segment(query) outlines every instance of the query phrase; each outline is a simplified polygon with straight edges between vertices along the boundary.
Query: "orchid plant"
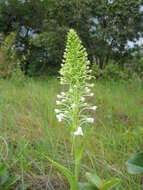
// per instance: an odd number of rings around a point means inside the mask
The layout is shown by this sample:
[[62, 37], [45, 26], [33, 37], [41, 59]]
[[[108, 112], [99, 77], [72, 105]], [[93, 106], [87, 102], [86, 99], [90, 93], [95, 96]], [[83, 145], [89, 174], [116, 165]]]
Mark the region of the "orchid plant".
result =
[[[77, 34], [72, 28], [68, 33], [66, 49], [64, 54], [60, 72], [61, 77], [60, 80], [61, 85], [65, 85], [67, 90], [57, 95], [57, 99], [56, 104], [57, 106], [55, 110], [56, 116], [59, 122], [65, 122], [69, 128], [72, 139], [72, 153], [74, 156], [74, 171], [71, 171], [65, 167], [47, 157], [46, 157], [58, 170], [64, 174], [68, 181], [70, 185], [70, 190], [75, 190], [84, 189], [98, 189], [99, 181], [98, 177], [97, 187], [95, 181], [94, 184], [79, 184], [79, 166], [82, 155], [84, 148], [84, 146], [88, 132], [88, 126], [94, 123], [94, 119], [88, 113], [92, 113], [88, 110], [97, 111], [97, 105], [92, 105], [86, 101], [88, 97], [94, 97], [94, 93], [91, 91], [95, 84], [90, 84], [91, 79], [92, 79], [90, 67], [90, 63], [87, 57], [87, 53], [85, 49], [82, 44], [82, 43]], [[100, 180], [100, 187], [102, 187], [102, 180]], [[89, 179], [92, 175], [87, 175]]]

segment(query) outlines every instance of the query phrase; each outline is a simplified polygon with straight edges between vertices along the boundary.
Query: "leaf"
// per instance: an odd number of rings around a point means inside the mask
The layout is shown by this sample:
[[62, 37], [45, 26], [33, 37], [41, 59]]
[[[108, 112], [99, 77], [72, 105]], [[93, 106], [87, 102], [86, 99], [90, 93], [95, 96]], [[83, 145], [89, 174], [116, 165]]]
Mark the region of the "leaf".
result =
[[129, 159], [126, 163], [127, 168], [129, 173], [134, 174], [143, 174], [143, 152], [139, 152], [141, 153], [135, 154], [129, 158]]
[[4, 185], [7, 181], [9, 178], [9, 172], [10, 171], [6, 170], [1, 177], [1, 184]]
[[79, 190], [100, 190], [97, 188], [93, 185], [89, 183], [79, 183]]
[[44, 157], [54, 165], [67, 179], [70, 185], [71, 189], [77, 189], [77, 185], [75, 181], [75, 179], [71, 171], [67, 169], [67, 168], [56, 162], [51, 159], [47, 156], [44, 155]]
[[5, 164], [0, 164], [0, 178], [4, 173], [5, 171], [6, 173], [7, 167]]
[[105, 182], [101, 189], [102, 190], [106, 190], [110, 189], [114, 187], [118, 184], [119, 184], [120, 180], [116, 178], [110, 180], [106, 182]]
[[7, 190], [21, 178], [17, 175], [16, 176], [10, 177], [6, 183], [4, 184], [4, 188], [2, 189]]
[[99, 176], [98, 177], [96, 173], [93, 174], [88, 172], [86, 174], [86, 178], [88, 181], [89, 182], [96, 187], [100, 189], [102, 187], [103, 183], [100, 177]]

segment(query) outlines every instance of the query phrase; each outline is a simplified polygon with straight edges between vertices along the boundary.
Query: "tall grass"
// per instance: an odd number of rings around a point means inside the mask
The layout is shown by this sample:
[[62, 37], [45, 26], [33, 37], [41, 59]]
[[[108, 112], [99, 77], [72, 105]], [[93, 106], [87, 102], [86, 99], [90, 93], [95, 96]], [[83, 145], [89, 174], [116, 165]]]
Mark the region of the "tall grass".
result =
[[[63, 177], [41, 156], [41, 152], [50, 156], [55, 160], [60, 162], [71, 168], [73, 163], [72, 162], [70, 150], [70, 141], [68, 131], [65, 126], [59, 125], [56, 119], [54, 111], [56, 98], [56, 95], [61, 89], [57, 79], [42, 80], [43, 79], [28, 79], [24, 85], [20, 86], [11, 81], [5, 80], [0, 80], [0, 132], [7, 141], [9, 146], [8, 164], [10, 169], [13, 173], [17, 173], [21, 176], [21, 180], [18, 185], [23, 189], [50, 189], [67, 189], [67, 183]], [[92, 98], [93, 104], [96, 102], [98, 109], [94, 116], [95, 120], [95, 124], [92, 128], [92, 133], [88, 141], [81, 165], [82, 171], [80, 175], [81, 180], [85, 170], [96, 170], [99, 175], [106, 179], [110, 178], [114, 176], [121, 178], [121, 185], [120, 189], [137, 189], [139, 182], [139, 178], [130, 176], [127, 172], [125, 166], [125, 161], [128, 159], [129, 155], [142, 149], [143, 129], [143, 101], [142, 96], [143, 92], [143, 88], [139, 82], [122, 83], [104, 82], [97, 81], [95, 85], [95, 93], [96, 97]]]

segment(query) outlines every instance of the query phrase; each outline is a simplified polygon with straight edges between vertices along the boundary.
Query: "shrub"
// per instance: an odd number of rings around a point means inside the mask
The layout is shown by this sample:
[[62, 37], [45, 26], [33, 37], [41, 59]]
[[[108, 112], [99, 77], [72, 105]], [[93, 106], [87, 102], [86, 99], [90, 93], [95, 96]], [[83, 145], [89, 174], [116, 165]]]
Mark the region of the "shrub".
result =
[[111, 62], [106, 66], [105, 67], [102, 71], [102, 77], [103, 79], [112, 80], [117, 80], [126, 78], [126, 75], [125, 74], [121, 69], [118, 64]]
[[132, 61], [126, 63], [124, 67], [124, 70], [127, 74], [129, 78], [136, 79], [134, 78], [139, 79], [143, 78], [143, 57], [139, 59], [134, 58]]
[[16, 39], [16, 33], [13, 32], [9, 34], [4, 40], [1, 47], [0, 52], [0, 77], [5, 78], [11, 76], [12, 73], [16, 66], [17, 62], [16, 49], [15, 45]]
[[97, 79], [101, 77], [102, 73], [102, 71], [99, 66], [95, 61], [92, 66], [92, 74], [96, 79], [97, 77]]

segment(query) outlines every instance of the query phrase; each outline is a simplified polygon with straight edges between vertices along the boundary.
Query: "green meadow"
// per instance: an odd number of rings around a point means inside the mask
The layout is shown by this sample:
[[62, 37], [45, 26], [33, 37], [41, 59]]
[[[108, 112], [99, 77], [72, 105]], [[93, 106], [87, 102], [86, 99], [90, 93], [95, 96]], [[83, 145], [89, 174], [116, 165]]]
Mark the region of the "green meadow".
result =
[[[10, 173], [15, 174], [19, 174], [20, 178], [14, 189], [37, 189], [66, 190], [68, 185], [66, 179], [46, 160], [45, 155], [49, 156], [53, 159], [72, 169], [73, 165], [72, 160], [70, 132], [68, 127], [63, 123], [58, 123], [54, 111], [56, 104], [56, 96], [63, 88], [59, 83], [58, 79], [53, 77], [54, 78], [42, 79], [26, 79], [26, 82], [21, 84], [11, 80], [0, 80], [0, 134], [4, 137], [7, 142], [8, 148], [8, 152], [7, 161]], [[130, 157], [131, 154], [142, 150], [143, 146], [143, 86], [141, 81], [119, 82], [96, 81], [94, 89], [95, 96], [90, 98], [93, 105], [97, 105], [98, 107], [97, 111], [92, 115], [94, 117], [95, 121], [91, 128], [91, 133], [87, 141], [80, 167], [81, 167], [80, 179], [82, 180], [86, 171], [96, 171], [96, 173], [104, 179], [109, 179], [113, 177], [118, 177], [121, 181], [119, 188], [124, 190], [139, 189], [140, 179], [139, 177], [128, 174], [125, 165], [126, 160]], [[5, 147], [1, 142], [1, 151], [0, 155], [1, 159], [5, 156]]]

